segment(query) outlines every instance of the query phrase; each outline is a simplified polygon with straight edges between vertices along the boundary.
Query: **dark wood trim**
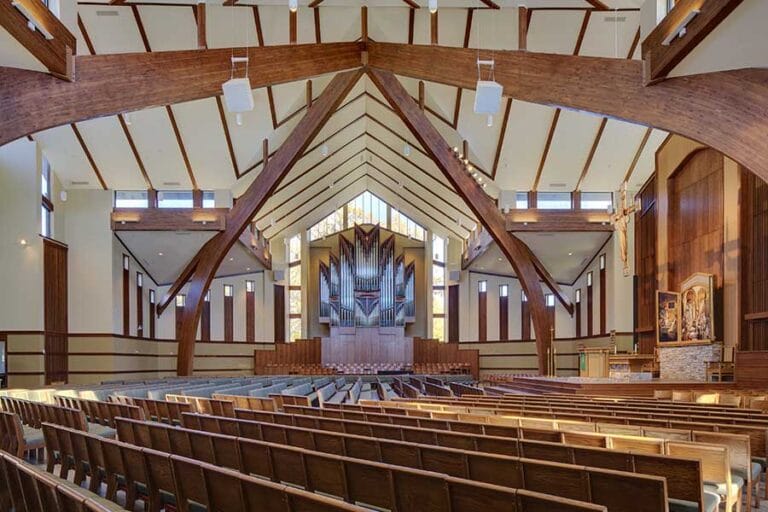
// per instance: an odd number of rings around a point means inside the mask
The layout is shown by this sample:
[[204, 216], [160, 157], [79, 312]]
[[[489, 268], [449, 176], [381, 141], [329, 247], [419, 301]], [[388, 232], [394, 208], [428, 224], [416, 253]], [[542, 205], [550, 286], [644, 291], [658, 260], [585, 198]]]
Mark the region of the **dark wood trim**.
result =
[[207, 49], [207, 34], [206, 11], [206, 3], [199, 3], [193, 6], [193, 10], [196, 22], [197, 40], [198, 49]]
[[182, 326], [183, 317], [184, 311], [184, 307], [174, 303], [175, 307], [175, 336], [178, 341], [180, 334]]
[[588, 274], [592, 274], [592, 285], [587, 285], [586, 289], [587, 291], [587, 336], [594, 336], [594, 274], [591, 270]]
[[[255, 318], [256, 314], [255, 307], [256, 309], [255, 300], [255, 290], [249, 291], [246, 290], [245, 313], [245, 321], [246, 341], [251, 342], [255, 341]], [[253, 286], [255, 286], [255, 282], [253, 282]]]
[[223, 317], [224, 341], [231, 343], [234, 338], [234, 285], [225, 285], [225, 290], [227, 286], [232, 286], [232, 295], [228, 296], [224, 293], [223, 300]]
[[492, 179], [496, 179], [499, 164], [508, 122], [513, 102], [513, 98], [509, 98], [507, 101], [503, 117], [498, 141], [494, 158], [494, 161], [492, 169]]
[[[144, 320], [143, 283], [144, 275], [140, 272], [136, 272], [136, 314], [137, 336], [141, 338], [145, 337], [144, 334]], [[139, 282], [141, 279], [141, 286]]]
[[284, 343], [286, 342], [286, 313], [285, 286], [276, 284], [274, 284], [274, 338], [275, 344]]
[[600, 305], [599, 310], [600, 334], [607, 334], [607, 329], [606, 325], [607, 321], [607, 272], [605, 268], [601, 268], [599, 271], [599, 291]]
[[[574, 316], [575, 314], [575, 332], [577, 337], [580, 337], [582, 334], [582, 319], [581, 300], [576, 301], [574, 305], [575, 309]], [[581, 288], [577, 289], [578, 293], [581, 293]]]
[[433, 13], [431, 11], [429, 15], [430, 17], [430, 43], [433, 45], [437, 45], [439, 44], [438, 40], [439, 10]]
[[145, 182], [147, 189], [155, 189], [147, 172], [142, 159], [133, 139], [123, 114], [119, 114], [117, 117], [119, 122], [126, 137], [126, 139], [133, 154], [141, 174]]
[[[644, 78], [647, 84], [664, 78], [705, 38], [735, 9], [741, 4], [743, 0], [719, 0], [714, 2], [701, 0], [676, 0], [672, 9], [646, 37], [642, 43], [641, 49], [644, 67]], [[700, 11], [685, 27], [686, 31], [684, 37], [675, 38], [670, 44], [664, 46], [663, 42], [685, 19], [694, 9]]]
[[103, 190], [107, 190], [108, 186], [104, 180], [100, 171], [77, 126], [72, 122], [71, 127], [78, 141], [90, 165], [90, 166]]
[[[156, 337], [156, 303], [150, 299], [149, 304], [149, 315], [148, 319], [149, 325], [149, 339], [154, 340]], [[156, 291], [157, 290], [151, 289], [149, 293], [155, 295], [155, 302], [157, 298]]]
[[50, 40], [37, 30], [29, 30], [27, 17], [13, 6], [12, 2], [8, 1], [0, 2], [0, 25], [28, 51], [47, 68], [52, 75], [67, 80], [74, 80], [75, 70], [76, 38], [66, 27], [41, 1], [31, 0], [15, 0], [30, 13], [44, 29], [53, 36]]
[[601, 140], [608, 118], [602, 118], [597, 132], [586, 161], [576, 185], [574, 191], [579, 191], [584, 180], [589, 170], [598, 146]]
[[487, 340], [487, 307], [488, 309], [487, 300], [487, 291], [478, 291], [478, 340], [483, 341]]
[[126, 254], [122, 254], [121, 262], [122, 268], [122, 299], [123, 335], [130, 335], [130, 302], [129, 298], [130, 276], [130, 257]]
[[200, 340], [205, 341], [211, 341], [211, 312], [210, 295], [206, 294], [209, 300], [204, 299], [202, 307], [201, 319]]
[[508, 330], [509, 320], [509, 296], [499, 296], [499, 340], [508, 340], [509, 336]]
[[296, 44], [297, 40], [297, 11], [289, 11], [289, 44]]
[[530, 308], [527, 300], [521, 302], [521, 342], [523, 339], [527, 341], [531, 339], [531, 319]]
[[541, 178], [542, 173], [545, 166], [548, 155], [557, 125], [560, 117], [561, 109], [557, 108], [554, 113], [543, 151], [541, 156], [532, 188], [532, 191], [537, 191]]
[[518, 6], [518, 50], [523, 51], [527, 51], [527, 40], [529, 25], [529, 19], [528, 8], [524, 6]]
[[43, 239], [43, 270], [44, 342], [45, 356], [44, 354], [45, 381], [46, 385], [68, 381], [68, 339], [67, 334], [69, 326], [68, 321], [68, 247]]
[[[177, 143], [182, 156], [183, 161], [193, 189], [198, 190], [198, 185], [184, 144], [182, 138], [176, 119], [171, 106], [167, 104], [166, 108]], [[204, 8], [206, 4], [200, 4]]]
[[641, 141], [630, 165], [626, 173], [623, 182], [628, 183], [635, 169], [640, 157], [646, 146], [653, 129], [648, 127]]
[[460, 339], [460, 331], [459, 327], [460, 317], [460, 292], [459, 285], [448, 285], [448, 300], [447, 331], [448, 336], [447, 341], [451, 343], [458, 343]]
[[79, 27], [81, 34], [91, 56], [96, 54], [94, 46], [92, 42], [80, 15], [79, 13], [77, 16], [78, 29]]

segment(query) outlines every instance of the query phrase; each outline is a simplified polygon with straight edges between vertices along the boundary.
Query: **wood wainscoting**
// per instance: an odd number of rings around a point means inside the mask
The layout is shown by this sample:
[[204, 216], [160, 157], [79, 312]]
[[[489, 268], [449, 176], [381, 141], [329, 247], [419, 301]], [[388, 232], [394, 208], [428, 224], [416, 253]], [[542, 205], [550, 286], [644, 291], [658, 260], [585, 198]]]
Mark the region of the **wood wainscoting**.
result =
[[657, 259], [658, 210], [657, 199], [657, 179], [655, 173], [646, 183], [637, 195], [641, 199], [642, 209], [635, 213], [635, 270], [636, 274], [635, 303], [637, 319], [635, 326], [636, 339], [638, 343], [638, 352], [646, 354], [653, 353], [656, 346], [655, 324], [656, 320], [656, 314], [655, 295], [658, 288]]
[[274, 343], [274, 350], [254, 350], [254, 374], [258, 375], [263, 374], [269, 374], [268, 366], [276, 364], [283, 365], [321, 365], [321, 355], [322, 347], [320, 338], [312, 338], [314, 339], [298, 340], [292, 343]]
[[737, 351], [735, 357], [735, 380], [736, 384], [739, 388], [762, 389], [768, 388], [768, 351]]
[[479, 355], [480, 351], [476, 349], [461, 349], [462, 344], [452, 343], [442, 343], [436, 340], [418, 338], [414, 336], [413, 343], [413, 364], [418, 364], [441, 363], [464, 363], [469, 365], [471, 373], [474, 379], [479, 379]]
[[740, 202], [741, 278], [741, 311], [743, 315], [740, 340], [742, 350], [768, 350], [768, 282], [768, 208], [768, 184], [742, 167], [741, 172]]

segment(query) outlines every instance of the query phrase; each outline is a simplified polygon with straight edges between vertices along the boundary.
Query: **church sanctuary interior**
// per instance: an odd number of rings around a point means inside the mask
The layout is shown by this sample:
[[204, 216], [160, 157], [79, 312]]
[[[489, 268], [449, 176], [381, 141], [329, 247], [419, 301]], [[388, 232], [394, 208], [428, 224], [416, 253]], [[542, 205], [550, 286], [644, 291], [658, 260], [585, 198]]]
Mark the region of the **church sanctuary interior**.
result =
[[768, 15], [768, 0], [0, 0], [0, 512], [768, 512]]

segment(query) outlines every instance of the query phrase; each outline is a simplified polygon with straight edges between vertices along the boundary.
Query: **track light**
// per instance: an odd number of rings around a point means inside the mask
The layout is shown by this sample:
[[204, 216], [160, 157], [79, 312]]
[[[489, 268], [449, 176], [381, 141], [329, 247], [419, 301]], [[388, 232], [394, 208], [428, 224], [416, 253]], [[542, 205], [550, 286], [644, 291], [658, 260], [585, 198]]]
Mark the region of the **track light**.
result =
[[242, 114], [238, 112], [237, 114], [236, 112], [236, 122], [237, 126], [243, 126], [243, 121]]
[[327, 144], [326, 143], [322, 143], [324, 144], [320, 147], [320, 153], [322, 157], [327, 157], [329, 153], [329, 149]]
[[407, 143], [405, 143], [403, 149], [403, 154], [405, 157], [409, 157], [411, 154], [411, 148], [409, 144]]
[[131, 117], [130, 113], [125, 113], [123, 117], [126, 125], [129, 126], [132, 124]]
[[298, 0], [289, 0], [288, 4], [289, 8], [290, 11], [295, 13], [297, 11], [298, 7]]
[[428, 5], [430, 13], [436, 13], [438, 8], [437, 1], [438, 0], [428, 0]]
[[492, 127], [493, 125], [493, 115], [489, 114], [487, 118], [487, 127]]

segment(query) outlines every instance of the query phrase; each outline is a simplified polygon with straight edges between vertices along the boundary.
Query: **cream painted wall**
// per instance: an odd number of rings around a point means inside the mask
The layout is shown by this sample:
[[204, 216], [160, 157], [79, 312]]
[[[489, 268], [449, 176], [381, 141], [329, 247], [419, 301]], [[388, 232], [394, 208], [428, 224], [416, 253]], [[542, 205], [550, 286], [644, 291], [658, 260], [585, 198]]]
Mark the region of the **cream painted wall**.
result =
[[[473, 271], [463, 271], [460, 286], [460, 323], [461, 341], [477, 341], [479, 332], [478, 287], [480, 281], [487, 281], [487, 340], [492, 341], [499, 340], [500, 327], [499, 322], [499, 294], [500, 286], [506, 284], [509, 288], [509, 299], [508, 330], [509, 338], [513, 340], [520, 340], [522, 331], [521, 316], [522, 289], [516, 277], [482, 273]], [[555, 306], [555, 336], [559, 338], [574, 336], [575, 328], [575, 321], [557, 300]], [[568, 297], [573, 297], [573, 292], [571, 286], [560, 286]], [[548, 288], [541, 286], [544, 293], [549, 293]], [[531, 331], [533, 336], [534, 331], [532, 326]]]
[[[0, 295], [0, 330], [43, 330], [43, 244], [40, 234], [41, 185], [37, 144], [26, 139], [21, 139], [0, 147], [0, 231], [0, 281], [4, 290]], [[26, 247], [19, 244], [22, 239], [27, 241]]]

